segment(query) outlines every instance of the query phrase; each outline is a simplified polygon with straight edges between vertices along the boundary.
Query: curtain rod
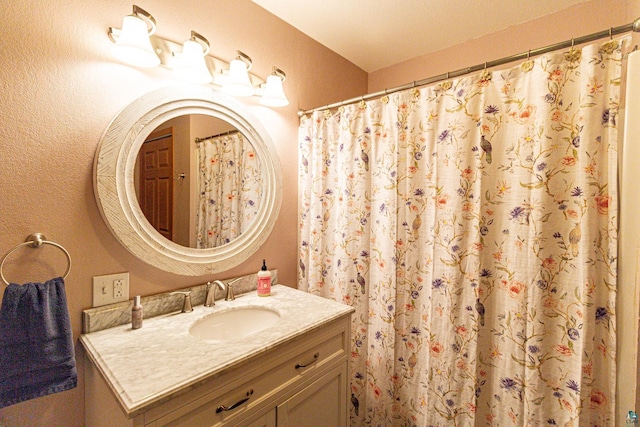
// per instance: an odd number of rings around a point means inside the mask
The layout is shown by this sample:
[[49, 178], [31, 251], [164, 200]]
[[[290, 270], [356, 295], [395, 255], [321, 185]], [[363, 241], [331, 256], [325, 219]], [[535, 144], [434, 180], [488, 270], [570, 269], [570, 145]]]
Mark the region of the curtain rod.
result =
[[497, 66], [539, 55], [580, 44], [631, 31], [640, 32], [640, 17], [632, 23], [616, 27], [557, 43], [495, 60], [430, 77], [392, 88], [361, 96], [309, 110], [299, 110], [297, 115], [301, 116], [312, 113], [316, 111], [328, 110], [334, 108], [376, 98], [396, 92], [441, 81]]
[[235, 130], [231, 130], [217, 134], [201, 138], [197, 137], [195, 139], [195, 143], [199, 143], [204, 141], [210, 139], [223, 136], [226, 136], [239, 132], [236, 128]]

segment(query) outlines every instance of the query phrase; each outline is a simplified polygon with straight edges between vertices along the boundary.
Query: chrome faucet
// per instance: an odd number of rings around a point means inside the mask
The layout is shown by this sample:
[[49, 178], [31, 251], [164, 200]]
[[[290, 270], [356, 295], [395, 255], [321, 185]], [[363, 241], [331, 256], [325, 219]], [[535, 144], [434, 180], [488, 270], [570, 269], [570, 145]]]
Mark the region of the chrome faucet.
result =
[[206, 283], [206, 292], [204, 306], [207, 307], [211, 307], [215, 306], [216, 293], [216, 289], [219, 287], [223, 291], [227, 290], [227, 286], [223, 282], [219, 280], [214, 280], [216, 281]]
[[219, 288], [225, 292], [225, 301], [231, 301], [235, 299], [233, 288], [233, 284], [242, 278], [236, 278], [226, 283], [220, 280], [216, 280], [212, 282], [206, 282], [206, 291], [204, 307], [210, 307], [215, 306], [216, 292], [217, 288]]

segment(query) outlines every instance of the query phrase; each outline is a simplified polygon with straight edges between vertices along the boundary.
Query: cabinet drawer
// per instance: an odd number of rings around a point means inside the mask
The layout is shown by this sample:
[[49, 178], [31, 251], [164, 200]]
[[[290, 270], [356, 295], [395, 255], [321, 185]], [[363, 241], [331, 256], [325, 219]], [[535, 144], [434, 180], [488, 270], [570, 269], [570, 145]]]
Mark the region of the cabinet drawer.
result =
[[277, 401], [282, 399], [299, 382], [305, 382], [338, 362], [346, 359], [346, 348], [348, 344], [348, 323], [336, 322], [332, 327], [320, 329], [259, 357], [240, 367], [175, 399], [167, 404], [149, 410], [145, 415], [145, 424], [156, 426], [219, 426], [228, 423], [236, 423], [247, 417], [259, 416], [273, 408]]

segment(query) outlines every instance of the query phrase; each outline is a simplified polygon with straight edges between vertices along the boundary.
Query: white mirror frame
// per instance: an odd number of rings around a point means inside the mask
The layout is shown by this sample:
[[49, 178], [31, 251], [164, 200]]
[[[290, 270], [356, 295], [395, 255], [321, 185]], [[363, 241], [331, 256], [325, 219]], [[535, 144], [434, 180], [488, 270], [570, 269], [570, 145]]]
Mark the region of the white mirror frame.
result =
[[[135, 100], [116, 116], [103, 135], [94, 160], [94, 191], [98, 206], [107, 225], [122, 245], [141, 260], [162, 270], [181, 275], [196, 276], [220, 272], [238, 265], [252, 255], [265, 241], [275, 225], [282, 201], [282, 177], [279, 159], [274, 145], [268, 134], [255, 117], [233, 99], [207, 88], [194, 86], [180, 86], [158, 89]], [[168, 120], [185, 114], [205, 114], [220, 118], [235, 126], [252, 144], [260, 161], [264, 189], [257, 214], [248, 229], [228, 244], [209, 249], [198, 249], [181, 246], [165, 238], [147, 221], [138, 203], [134, 183], [134, 170], [138, 153], [145, 139], [155, 128]]]

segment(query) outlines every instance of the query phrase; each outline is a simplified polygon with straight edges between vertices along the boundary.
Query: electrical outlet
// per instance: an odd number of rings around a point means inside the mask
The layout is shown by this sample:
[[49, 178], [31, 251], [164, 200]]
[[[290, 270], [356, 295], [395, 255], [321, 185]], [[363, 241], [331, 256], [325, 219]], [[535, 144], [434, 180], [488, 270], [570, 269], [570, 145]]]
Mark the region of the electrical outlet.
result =
[[129, 272], [109, 275], [97, 276], [93, 276], [93, 307], [96, 307], [119, 302], [126, 301], [129, 299]]

